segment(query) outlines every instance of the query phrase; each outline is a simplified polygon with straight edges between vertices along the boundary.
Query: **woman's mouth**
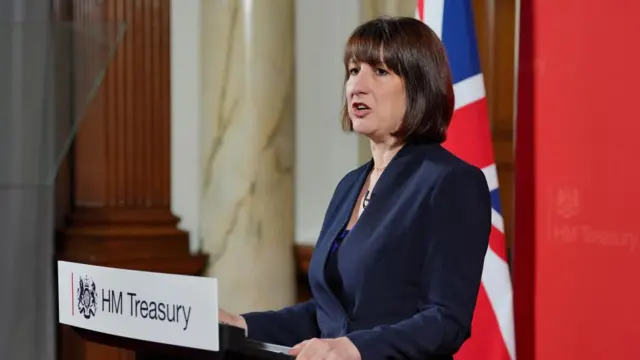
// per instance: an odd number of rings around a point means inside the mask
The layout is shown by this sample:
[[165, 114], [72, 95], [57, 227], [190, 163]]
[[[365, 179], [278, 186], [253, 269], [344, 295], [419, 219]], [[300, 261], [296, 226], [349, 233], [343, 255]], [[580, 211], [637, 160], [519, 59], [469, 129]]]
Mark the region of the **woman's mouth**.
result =
[[355, 102], [353, 103], [352, 104], [352, 109], [353, 115], [360, 118], [364, 117], [373, 111], [371, 109], [367, 104], [360, 102]]

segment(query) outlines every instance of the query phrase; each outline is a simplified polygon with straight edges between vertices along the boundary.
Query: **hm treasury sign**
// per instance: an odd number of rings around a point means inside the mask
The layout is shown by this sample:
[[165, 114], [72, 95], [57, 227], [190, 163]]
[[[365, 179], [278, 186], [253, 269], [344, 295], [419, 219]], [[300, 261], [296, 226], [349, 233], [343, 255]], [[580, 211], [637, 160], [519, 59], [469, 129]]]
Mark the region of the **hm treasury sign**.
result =
[[177, 275], [118, 269], [62, 261], [58, 261], [59, 323], [118, 336], [154, 342], [213, 351], [219, 351], [218, 328], [217, 280], [213, 278]]

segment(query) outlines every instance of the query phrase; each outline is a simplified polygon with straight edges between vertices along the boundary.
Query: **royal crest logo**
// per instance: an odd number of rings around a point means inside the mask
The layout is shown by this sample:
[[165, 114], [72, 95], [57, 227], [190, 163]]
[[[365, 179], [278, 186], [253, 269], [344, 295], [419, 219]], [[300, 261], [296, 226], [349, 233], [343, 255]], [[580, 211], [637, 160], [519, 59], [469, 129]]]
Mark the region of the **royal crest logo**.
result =
[[559, 216], [568, 219], [574, 217], [579, 214], [581, 208], [581, 204], [580, 193], [578, 189], [572, 188], [567, 189], [557, 189], [556, 206], [556, 211]]
[[97, 311], [97, 306], [96, 295], [97, 295], [95, 283], [87, 276], [79, 278], [79, 286], [76, 292], [77, 296], [77, 302], [78, 310], [87, 320], [95, 316]]

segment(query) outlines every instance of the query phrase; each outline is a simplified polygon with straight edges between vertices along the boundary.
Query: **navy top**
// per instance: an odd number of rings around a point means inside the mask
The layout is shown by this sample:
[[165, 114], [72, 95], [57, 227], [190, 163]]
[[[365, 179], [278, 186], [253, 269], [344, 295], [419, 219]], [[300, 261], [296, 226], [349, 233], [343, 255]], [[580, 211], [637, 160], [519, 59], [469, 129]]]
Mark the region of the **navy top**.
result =
[[[308, 277], [312, 295], [310, 300], [279, 309], [242, 314], [248, 326], [248, 337], [253, 340], [290, 346], [312, 338], [332, 338], [347, 337], [357, 348], [363, 360], [407, 359], [412, 360], [454, 360], [453, 356], [471, 334], [471, 326], [491, 230], [491, 198], [486, 178], [481, 170], [464, 162], [438, 144], [406, 144], [393, 158], [376, 183], [375, 196], [350, 230], [347, 239], [340, 235], [348, 223], [360, 193], [373, 166], [372, 161], [349, 173], [338, 183], [327, 208], [309, 266]], [[338, 252], [330, 252], [336, 239], [343, 239]]]
[[342, 276], [339, 270], [338, 263], [339, 250], [340, 246], [349, 233], [349, 230], [345, 229], [338, 234], [333, 243], [330, 250], [325, 267], [326, 279], [329, 286], [340, 302], [345, 308], [350, 308], [347, 298], [343, 282]]

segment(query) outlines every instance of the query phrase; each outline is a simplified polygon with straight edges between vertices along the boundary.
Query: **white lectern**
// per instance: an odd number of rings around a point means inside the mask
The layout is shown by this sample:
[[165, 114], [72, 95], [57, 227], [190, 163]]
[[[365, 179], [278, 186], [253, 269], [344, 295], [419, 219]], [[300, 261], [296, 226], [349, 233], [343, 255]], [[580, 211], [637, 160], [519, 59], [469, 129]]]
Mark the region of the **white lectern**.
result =
[[289, 360], [294, 358], [287, 353], [290, 348], [252, 341], [246, 338], [243, 329], [218, 323], [217, 280], [212, 278], [167, 274], [111, 268], [63, 261], [58, 261], [58, 306], [59, 324], [70, 327], [85, 340], [136, 352], [136, 360], [180, 360], [184, 359], [231, 360], [263, 359], [268, 360]]

